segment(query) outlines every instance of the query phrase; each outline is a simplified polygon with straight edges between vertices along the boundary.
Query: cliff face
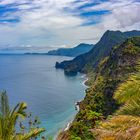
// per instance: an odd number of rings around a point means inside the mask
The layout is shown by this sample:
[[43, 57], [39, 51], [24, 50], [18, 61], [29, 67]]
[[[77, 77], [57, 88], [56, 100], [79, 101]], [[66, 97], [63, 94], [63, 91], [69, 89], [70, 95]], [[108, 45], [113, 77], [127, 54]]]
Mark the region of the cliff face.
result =
[[92, 131], [94, 131], [95, 126], [99, 125], [101, 120], [103, 120], [107, 118], [107, 116], [112, 115], [122, 104], [117, 102], [113, 97], [119, 85], [125, 82], [131, 74], [137, 73], [139, 64], [140, 56], [140, 37], [135, 37], [128, 39], [123, 43], [120, 45], [114, 47], [109, 56], [101, 60], [97, 67], [95, 71], [94, 70], [95, 74], [94, 81], [87, 90], [86, 92], [86, 96], [79, 106], [80, 106], [80, 110], [77, 115], [69, 130], [59, 135], [59, 140], [92, 140], [96, 138], [96, 137]]
[[88, 72], [86, 71], [90, 68], [89, 67], [95, 68], [97, 66], [101, 59], [107, 56], [108, 56], [112, 49], [115, 45], [118, 45], [125, 41], [128, 38], [134, 36], [138, 36], [140, 35], [140, 31], [131, 31], [127, 32], [113, 31], [106, 31], [100, 40], [94, 47], [92, 50], [87, 53], [77, 56], [77, 57], [70, 61], [64, 61], [60, 63], [57, 62], [56, 64], [56, 68], [60, 68], [64, 69], [64, 70], [66, 74], [75, 75], [78, 73], [76, 72]]

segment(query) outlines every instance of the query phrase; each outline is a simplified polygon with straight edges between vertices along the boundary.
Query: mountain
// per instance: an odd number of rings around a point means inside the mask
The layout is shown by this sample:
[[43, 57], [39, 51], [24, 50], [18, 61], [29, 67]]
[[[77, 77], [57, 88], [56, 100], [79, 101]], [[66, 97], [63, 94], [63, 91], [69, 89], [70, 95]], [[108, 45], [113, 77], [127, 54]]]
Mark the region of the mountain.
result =
[[100, 60], [107, 56], [108, 56], [111, 51], [113, 47], [113, 46], [118, 45], [125, 41], [127, 38], [135, 36], [140, 36], [140, 31], [136, 31], [136, 30], [126, 32], [116, 31], [109, 31], [109, 30], [105, 32], [97, 44], [88, 52], [84, 54], [80, 55], [76, 57], [72, 60], [68, 61], [64, 61], [60, 63], [58, 62], [56, 62], [56, 68], [60, 68], [64, 69], [64, 70], [66, 74], [75, 75], [78, 73], [76, 72], [87, 72], [88, 69], [91, 69], [96, 67]]
[[[140, 139], [140, 83], [140, 37], [134, 37], [127, 39], [121, 44], [114, 47], [113, 48], [109, 56], [106, 57], [99, 62], [98, 65], [94, 71], [89, 77], [90, 81], [89, 87], [86, 91], [86, 95], [83, 101], [76, 103], [79, 105], [80, 109], [74, 120], [70, 126], [69, 130], [63, 132], [59, 135], [58, 140], [91, 140], [95, 139], [100, 140], [131, 140], [135, 139], [138, 140]], [[91, 75], [93, 77], [91, 80]]]
[[52, 50], [47, 53], [49, 55], [53, 55], [68, 56], [75, 57], [79, 55], [87, 52], [91, 50], [94, 46], [95, 45], [90, 44], [86, 44], [82, 43], [77, 46], [73, 48], [61, 48], [56, 50]]

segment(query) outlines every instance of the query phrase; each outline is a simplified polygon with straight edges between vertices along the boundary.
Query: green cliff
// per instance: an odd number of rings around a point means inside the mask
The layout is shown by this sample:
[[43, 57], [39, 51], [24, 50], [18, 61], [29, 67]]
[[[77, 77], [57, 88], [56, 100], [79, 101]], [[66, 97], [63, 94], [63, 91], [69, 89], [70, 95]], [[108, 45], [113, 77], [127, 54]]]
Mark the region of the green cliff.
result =
[[[131, 128], [136, 130], [132, 131], [134, 136], [139, 140], [140, 138], [140, 129], [139, 125], [140, 119], [140, 83], [140, 77], [139, 79], [140, 73], [140, 37], [134, 37], [128, 39], [121, 44], [114, 47], [113, 48], [109, 56], [102, 59], [94, 71], [94, 75], [91, 82], [89, 87], [86, 91], [86, 96], [83, 101], [79, 103], [80, 109], [78, 113], [69, 130], [61, 133], [58, 138], [58, 140], [91, 140], [95, 139], [106, 140], [126, 140], [130, 139], [130, 135], [127, 134], [127, 130]], [[124, 127], [125, 131], [122, 131]], [[129, 137], [125, 137], [126, 134]], [[110, 119], [110, 114], [112, 116]], [[118, 120], [118, 125], [116, 124]], [[105, 121], [108, 120], [108, 122]]]

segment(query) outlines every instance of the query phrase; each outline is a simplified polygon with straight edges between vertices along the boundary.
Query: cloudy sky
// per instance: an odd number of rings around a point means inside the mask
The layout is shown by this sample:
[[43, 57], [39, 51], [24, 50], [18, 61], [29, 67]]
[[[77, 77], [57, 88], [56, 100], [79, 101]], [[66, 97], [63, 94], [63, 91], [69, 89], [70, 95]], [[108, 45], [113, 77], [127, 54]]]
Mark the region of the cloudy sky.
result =
[[101, 36], [107, 29], [114, 30], [123, 30], [121, 31], [136, 29], [140, 29], [140, 0], [0, 0], [0, 47], [15, 46], [21, 47], [25, 46], [29, 47], [30, 45], [37, 46], [67, 46], [71, 47], [81, 42], [90, 43], [96, 43]]

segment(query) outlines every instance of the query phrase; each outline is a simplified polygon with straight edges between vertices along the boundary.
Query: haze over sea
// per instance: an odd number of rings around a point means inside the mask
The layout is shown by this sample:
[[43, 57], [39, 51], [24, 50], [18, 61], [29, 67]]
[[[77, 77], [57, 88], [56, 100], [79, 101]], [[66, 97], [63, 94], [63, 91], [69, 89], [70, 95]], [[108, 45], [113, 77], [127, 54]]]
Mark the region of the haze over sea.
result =
[[60, 129], [64, 128], [69, 121], [71, 121], [76, 113], [74, 106], [75, 102], [81, 100], [85, 96], [84, 91], [86, 87], [82, 84], [85, 79], [80, 73], [78, 76], [72, 77], [65, 76], [63, 71], [55, 69], [54, 65], [56, 61], [59, 61], [71, 59], [72, 58], [66, 57], [51, 56], [43, 55], [0, 55], [0, 90], [6, 90], [8, 94], [11, 106], [15, 106], [19, 102], [23, 101], [28, 103], [28, 112], [32, 112], [34, 116], [39, 116], [42, 123], [42, 126], [46, 128], [48, 136], [54, 136], [58, 133]]

